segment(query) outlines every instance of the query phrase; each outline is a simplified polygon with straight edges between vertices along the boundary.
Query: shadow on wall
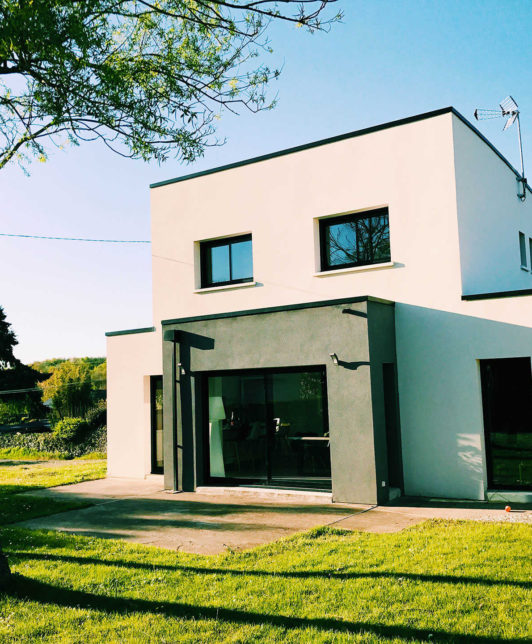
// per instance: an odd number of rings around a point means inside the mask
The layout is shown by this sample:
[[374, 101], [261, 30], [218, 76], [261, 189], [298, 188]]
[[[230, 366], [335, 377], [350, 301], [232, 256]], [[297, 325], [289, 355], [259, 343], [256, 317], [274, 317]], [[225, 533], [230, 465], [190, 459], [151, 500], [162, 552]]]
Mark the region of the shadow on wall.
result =
[[[405, 493], [414, 496], [429, 496], [483, 500], [486, 486], [483, 438], [484, 429], [479, 360], [486, 359], [532, 356], [532, 328], [400, 303], [396, 303], [396, 327], [399, 392], [405, 478]], [[482, 310], [475, 303], [471, 303], [471, 310]]]

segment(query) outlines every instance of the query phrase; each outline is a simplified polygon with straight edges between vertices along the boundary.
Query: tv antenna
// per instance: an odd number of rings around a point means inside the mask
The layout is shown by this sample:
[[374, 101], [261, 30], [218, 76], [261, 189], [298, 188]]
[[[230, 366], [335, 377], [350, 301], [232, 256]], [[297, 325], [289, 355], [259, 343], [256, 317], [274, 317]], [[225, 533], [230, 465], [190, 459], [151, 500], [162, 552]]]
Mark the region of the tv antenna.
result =
[[507, 130], [517, 121], [517, 126], [521, 166], [521, 176], [517, 178], [518, 183], [521, 184], [522, 192], [518, 192], [518, 196], [523, 202], [526, 197], [526, 191], [527, 181], [524, 172], [523, 150], [522, 145], [520, 122], [518, 105], [512, 97], [508, 96], [500, 103], [500, 107], [496, 110], [480, 109], [475, 110], [474, 115], [476, 120], [484, 120], [505, 117], [507, 118], [503, 131]]

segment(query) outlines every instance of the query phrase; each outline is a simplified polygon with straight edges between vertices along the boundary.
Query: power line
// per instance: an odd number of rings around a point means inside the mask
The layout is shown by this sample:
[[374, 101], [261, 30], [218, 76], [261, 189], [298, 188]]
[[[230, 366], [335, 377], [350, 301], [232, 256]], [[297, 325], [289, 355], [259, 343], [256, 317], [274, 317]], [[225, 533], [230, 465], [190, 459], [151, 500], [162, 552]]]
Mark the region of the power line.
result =
[[104, 239], [76, 238], [32, 235], [22, 234], [16, 234], [0, 233], [0, 236], [7, 237], [27, 238], [34, 239], [56, 240], [67, 241], [95, 242], [100, 243], [117, 243], [150, 244], [150, 240], [126, 240]]
[[[76, 380], [56, 385], [55, 388], [57, 390], [73, 386], [77, 386], [81, 384], [106, 384], [106, 379], [92, 379], [88, 380]], [[31, 388], [27, 388], [6, 390], [0, 390], [0, 395], [4, 395], [20, 393], [25, 393], [42, 391], [42, 387], [35, 387]]]

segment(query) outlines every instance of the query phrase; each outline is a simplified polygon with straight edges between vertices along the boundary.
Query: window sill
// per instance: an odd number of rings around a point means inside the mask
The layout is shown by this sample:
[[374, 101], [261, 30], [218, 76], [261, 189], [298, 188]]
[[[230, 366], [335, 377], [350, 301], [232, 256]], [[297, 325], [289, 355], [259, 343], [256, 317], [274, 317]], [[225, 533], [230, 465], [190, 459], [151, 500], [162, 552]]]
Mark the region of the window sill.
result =
[[230, 290], [249, 287], [253, 287], [257, 285], [257, 281], [252, 281], [250, 282], [246, 282], [213, 287], [207, 287], [194, 290], [194, 294], [204, 294], [214, 292]]
[[325, 277], [355, 272], [361, 272], [382, 269], [395, 267], [395, 262], [391, 261], [377, 264], [373, 264], [347, 268], [324, 271], [318, 272], [313, 274], [314, 277]]
[[526, 272], [530, 272], [527, 266], [520, 265], [522, 266], [520, 266], [521, 270], [522, 270]]

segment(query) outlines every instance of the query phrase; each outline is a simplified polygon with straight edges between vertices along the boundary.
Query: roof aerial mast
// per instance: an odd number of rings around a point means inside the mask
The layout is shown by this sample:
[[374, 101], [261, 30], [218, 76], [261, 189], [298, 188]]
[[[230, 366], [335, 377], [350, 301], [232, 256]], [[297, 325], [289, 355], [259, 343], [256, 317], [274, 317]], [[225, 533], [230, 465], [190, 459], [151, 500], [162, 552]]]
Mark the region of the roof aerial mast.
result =
[[527, 181], [524, 172], [524, 165], [522, 143], [518, 105], [512, 97], [508, 95], [500, 104], [500, 109], [495, 110], [481, 109], [476, 109], [474, 115], [476, 120], [483, 120], [504, 117], [508, 117], [503, 130], [504, 131], [512, 126], [516, 120], [517, 126], [521, 167], [521, 176], [516, 179], [521, 188], [518, 188], [518, 196], [523, 202], [526, 197], [526, 191]]

